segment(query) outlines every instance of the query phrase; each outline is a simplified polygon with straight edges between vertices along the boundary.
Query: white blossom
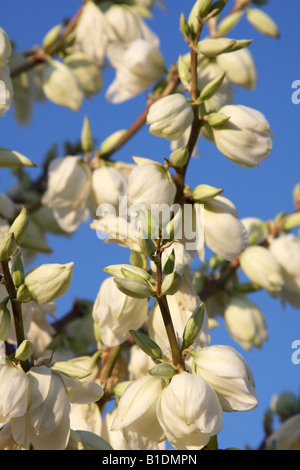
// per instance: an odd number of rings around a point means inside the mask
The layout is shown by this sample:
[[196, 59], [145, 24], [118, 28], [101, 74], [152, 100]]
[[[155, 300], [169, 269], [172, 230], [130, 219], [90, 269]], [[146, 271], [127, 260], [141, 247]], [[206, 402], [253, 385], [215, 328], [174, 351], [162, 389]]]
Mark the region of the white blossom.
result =
[[157, 408], [157, 416], [160, 424], [164, 430], [167, 438], [176, 450], [194, 450], [203, 448], [208, 442], [211, 436], [218, 434], [221, 431], [223, 423], [222, 416], [222, 409], [217, 396], [211, 386], [199, 376], [184, 372], [174, 376], [168, 386], [163, 390], [158, 401]]
[[251, 350], [252, 346], [259, 348], [261, 348], [264, 341], [268, 339], [268, 333], [264, 315], [255, 303], [243, 296], [238, 296], [236, 295], [231, 297], [229, 304], [226, 307], [224, 314], [225, 324], [232, 338], [240, 344], [245, 350]]
[[89, 215], [87, 204], [91, 189], [91, 172], [88, 166], [82, 161], [81, 157], [66, 156], [62, 158], [57, 158], [51, 161], [48, 172], [48, 182], [47, 189], [42, 198], [42, 202], [52, 208], [54, 216], [57, 222], [62, 229], [67, 232], [72, 232], [76, 230], [80, 224], [84, 222]]
[[147, 117], [147, 123], [150, 124], [149, 132], [154, 135], [160, 137], [164, 137], [172, 141], [180, 138], [191, 124], [194, 118], [194, 114], [192, 108], [184, 96], [178, 92], [162, 98], [151, 105]]
[[262, 246], [249, 246], [241, 255], [239, 259], [241, 269], [248, 277], [254, 283], [270, 292], [280, 292], [284, 284], [284, 281], [280, 265], [274, 255], [266, 248]]
[[197, 350], [193, 356], [195, 373], [209, 384], [210, 384], [217, 394], [222, 407], [224, 411], [246, 411], [254, 409], [257, 405], [257, 400], [253, 376], [244, 358], [233, 348], [229, 346], [217, 345], [213, 345]]
[[105, 345], [109, 347], [115, 346], [125, 341], [130, 336], [129, 329], [139, 329], [146, 320], [148, 309], [148, 304], [147, 299], [137, 299], [124, 294], [116, 287], [113, 276], [104, 280], [100, 288], [95, 301], [93, 309], [93, 317], [100, 330], [101, 341]]
[[164, 59], [158, 48], [150, 42], [144, 39], [137, 39], [128, 44], [113, 43], [109, 46], [107, 54], [112, 65], [116, 70], [116, 77], [107, 90], [106, 97], [110, 102], [115, 103], [123, 102], [139, 94], [145, 90], [162, 75], [165, 69]]
[[255, 109], [241, 105], [226, 105], [218, 111], [223, 115], [231, 118], [223, 125], [212, 129], [215, 144], [221, 153], [238, 165], [246, 167], [253, 167], [257, 166], [268, 157], [273, 145], [272, 142], [272, 133], [268, 122], [263, 114], [259, 111]]
[[282, 288], [281, 295], [282, 299], [286, 301], [296, 308], [300, 308], [300, 239], [291, 233], [292, 234], [283, 235], [277, 238], [270, 240], [269, 250], [280, 265], [282, 277], [284, 282]]

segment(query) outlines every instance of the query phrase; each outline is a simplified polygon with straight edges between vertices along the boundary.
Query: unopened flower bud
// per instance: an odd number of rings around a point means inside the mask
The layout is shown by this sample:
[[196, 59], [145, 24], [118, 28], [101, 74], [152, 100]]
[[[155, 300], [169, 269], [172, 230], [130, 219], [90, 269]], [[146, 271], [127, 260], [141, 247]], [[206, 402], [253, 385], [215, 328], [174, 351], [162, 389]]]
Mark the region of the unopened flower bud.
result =
[[138, 240], [141, 251], [149, 258], [154, 255], [156, 251], [156, 247], [153, 241], [149, 238], [147, 233], [144, 231], [142, 227], [140, 227]]
[[163, 274], [168, 275], [166, 274], [170, 274], [173, 272], [175, 265], [175, 250], [173, 249], [171, 253], [168, 257], [163, 266]]
[[256, 8], [247, 8], [247, 18], [250, 23], [259, 31], [264, 34], [272, 37], [277, 38], [280, 36], [278, 28], [274, 20], [270, 16], [260, 9]]
[[199, 185], [193, 190], [192, 195], [193, 200], [197, 201], [198, 202], [204, 201], [215, 197], [216, 196], [217, 196], [223, 192], [223, 189], [216, 188], [209, 185], [204, 184], [200, 184], [202, 185]]
[[73, 363], [70, 361], [56, 361], [51, 367], [51, 369], [59, 372], [71, 378], [81, 380], [91, 375], [91, 371], [82, 367], [77, 364]]
[[194, 5], [191, 11], [188, 19], [188, 23], [193, 27], [194, 32], [198, 31], [197, 30], [198, 24], [198, 16], [202, 17], [201, 18], [205, 17], [208, 13], [209, 12], [212, 1], [213, 0], [197, 0]]
[[300, 183], [297, 183], [293, 190], [293, 197], [296, 208], [300, 208]]
[[25, 283], [34, 301], [39, 304], [45, 304], [54, 301], [63, 296], [70, 286], [72, 278], [74, 263], [71, 262], [66, 264], [45, 264], [32, 269], [25, 275]]
[[15, 359], [19, 361], [26, 361], [34, 352], [34, 347], [32, 343], [28, 340], [24, 340], [15, 351]]
[[208, 57], [215, 57], [228, 51], [232, 49], [236, 42], [235, 40], [227, 38], [216, 38], [212, 39], [211, 38], [207, 39], [204, 39], [199, 42], [197, 46], [199, 52]]
[[225, 75], [225, 73], [222, 74], [211, 81], [204, 86], [200, 93], [199, 100], [200, 101], [206, 100], [212, 98], [222, 83], [224, 79]]
[[217, 27], [218, 32], [224, 35], [233, 29], [244, 14], [244, 13], [243, 9], [242, 11], [237, 11], [227, 16], [221, 21], [220, 22]]
[[8, 261], [15, 253], [17, 249], [17, 243], [16, 245], [15, 237], [13, 233], [9, 233], [1, 240], [0, 247], [0, 260], [3, 261]]
[[81, 145], [84, 152], [85, 153], [87, 153], [91, 151], [93, 144], [93, 139], [91, 131], [91, 128], [89, 120], [87, 116], [84, 116], [84, 121], [81, 133]]
[[154, 292], [147, 283], [148, 282], [129, 278], [115, 278], [114, 280], [116, 285], [120, 291], [126, 295], [139, 299], [147, 298], [152, 296]]
[[284, 392], [277, 396], [273, 397], [271, 404], [272, 411], [276, 413], [279, 417], [281, 421], [284, 421], [300, 411], [300, 404], [299, 399], [292, 393], [288, 392]]
[[150, 375], [154, 376], [158, 376], [165, 379], [169, 379], [173, 377], [176, 373], [175, 369], [171, 366], [171, 364], [166, 363], [162, 363], [155, 366], [148, 371]]
[[148, 336], [138, 331], [130, 330], [130, 333], [138, 346], [148, 355], [152, 358], [155, 359], [161, 359], [164, 357], [161, 348]]
[[183, 334], [182, 350], [191, 346], [197, 337], [201, 330], [204, 318], [205, 312], [205, 307], [204, 303], [200, 303], [186, 324]]
[[4, 148], [0, 148], [0, 167], [5, 168], [12, 168], [31, 167], [35, 167], [36, 165], [30, 160], [29, 159], [18, 152], [17, 151]]
[[[143, 280], [153, 282], [154, 280], [150, 274], [142, 268], [135, 266], [124, 264], [118, 264], [116, 265], [111, 265], [104, 268], [103, 271], [115, 277], [130, 277], [138, 280], [143, 281]], [[131, 275], [130, 276], [127, 274], [131, 273]]]
[[174, 295], [181, 287], [183, 283], [183, 281], [182, 277], [179, 273], [175, 272], [172, 273], [167, 275], [166, 276], [162, 283], [161, 290], [161, 294], [164, 295]]
[[8, 308], [7, 307], [7, 303], [10, 297], [6, 297], [0, 304], [0, 341], [6, 341], [7, 338], [9, 334], [11, 326], [11, 314]]
[[147, 122], [150, 126], [149, 132], [154, 135], [160, 137], [164, 137], [170, 140], [177, 140], [192, 123], [194, 116], [193, 111], [191, 106], [183, 95], [179, 93], [176, 93], [160, 99], [150, 107], [147, 117]]
[[187, 162], [189, 157], [189, 153], [187, 147], [181, 147], [173, 152], [170, 156], [170, 161], [172, 164], [173, 165], [177, 167], [181, 167], [185, 166]]
[[29, 222], [29, 214], [28, 210], [24, 207], [23, 207], [20, 213], [14, 221], [10, 228], [9, 233], [14, 233], [15, 238], [17, 245], [21, 245], [27, 233]]
[[26, 303], [32, 300], [31, 294], [26, 285], [25, 284], [21, 284], [18, 288], [17, 290], [17, 294], [16, 298], [18, 302], [25, 303]]
[[15, 287], [18, 288], [22, 283], [23, 285], [24, 281], [25, 276], [23, 264], [20, 253], [17, 253], [13, 260], [12, 267], [12, 276]]
[[45, 49], [50, 48], [59, 37], [61, 31], [63, 26], [64, 25], [60, 23], [51, 28], [46, 34], [43, 39], [42, 44], [43, 48]]

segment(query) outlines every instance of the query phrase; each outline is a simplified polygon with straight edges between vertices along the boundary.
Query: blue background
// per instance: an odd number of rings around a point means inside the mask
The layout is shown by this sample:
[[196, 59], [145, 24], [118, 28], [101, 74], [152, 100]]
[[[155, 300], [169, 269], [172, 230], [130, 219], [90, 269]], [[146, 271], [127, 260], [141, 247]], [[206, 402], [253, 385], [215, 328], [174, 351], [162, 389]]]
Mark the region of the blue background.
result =
[[[255, 169], [242, 168], [229, 161], [211, 144], [202, 140], [199, 147], [200, 157], [191, 162], [187, 176], [187, 183], [192, 187], [204, 183], [224, 188], [224, 195], [236, 204], [240, 217], [259, 217], [265, 220], [271, 219], [282, 210], [293, 211], [292, 190], [300, 180], [299, 163], [299, 148], [300, 106], [292, 103], [292, 81], [300, 79], [299, 54], [300, 32], [299, 26], [300, 6], [298, 0], [281, 1], [271, 0], [265, 11], [277, 22], [281, 35], [281, 39], [274, 39], [261, 35], [243, 18], [238, 26], [229, 35], [236, 39], [249, 38], [254, 40], [250, 47], [255, 59], [259, 80], [255, 91], [247, 91], [236, 87], [235, 102], [258, 109], [268, 118], [274, 134], [274, 148], [270, 157]], [[270, 338], [261, 351], [246, 352], [231, 339], [223, 326], [212, 330], [212, 344], [230, 344], [243, 354], [255, 377], [258, 399], [258, 408], [253, 412], [224, 414], [224, 428], [219, 436], [220, 448], [231, 446], [257, 448], [263, 437], [262, 417], [269, 405], [272, 396], [287, 390], [299, 394], [300, 365], [291, 363], [292, 341], [300, 339], [300, 313], [291, 307], [282, 308], [279, 301], [273, 299], [264, 291], [251, 296], [265, 314]], [[105, 70], [103, 92], [89, 100], [85, 100], [79, 112], [73, 112], [49, 102], [35, 104], [31, 125], [19, 127], [14, 118], [12, 108], [1, 121], [1, 146], [18, 150], [37, 164], [41, 163], [48, 149], [56, 142], [62, 157], [64, 141], [76, 142], [80, 136], [84, 114], [89, 117], [94, 135], [98, 144], [114, 131], [128, 127], [145, 106], [145, 93], [121, 105], [113, 105], [106, 102], [104, 93], [114, 77], [114, 71]], [[48, 242], [55, 252], [51, 255], [41, 256], [34, 263], [54, 262], [63, 263], [74, 260], [75, 266], [72, 287], [63, 298], [57, 301], [59, 317], [68, 311], [72, 305], [74, 297], [95, 299], [101, 283], [105, 277], [102, 268], [109, 264], [129, 261], [129, 250], [101, 242], [86, 223], [70, 239], [48, 236]], [[1, 3], [1, 26], [16, 43], [18, 50], [28, 49], [41, 42], [46, 32], [64, 18], [73, 16], [82, 3], [78, 0], [27, 0], [12, 0]], [[160, 37], [162, 53], [168, 66], [177, 60], [179, 53], [188, 53], [188, 48], [179, 31], [179, 17], [182, 10], [188, 16], [194, 0], [166, 0], [167, 13], [156, 7], [154, 11], [155, 19], [148, 22], [150, 26]], [[150, 136], [145, 127], [113, 157], [130, 163], [132, 154], [161, 161], [170, 153], [168, 141]], [[0, 170], [0, 192], [6, 191], [14, 180], [8, 170]], [[40, 168], [30, 170], [32, 177], [39, 176]]]

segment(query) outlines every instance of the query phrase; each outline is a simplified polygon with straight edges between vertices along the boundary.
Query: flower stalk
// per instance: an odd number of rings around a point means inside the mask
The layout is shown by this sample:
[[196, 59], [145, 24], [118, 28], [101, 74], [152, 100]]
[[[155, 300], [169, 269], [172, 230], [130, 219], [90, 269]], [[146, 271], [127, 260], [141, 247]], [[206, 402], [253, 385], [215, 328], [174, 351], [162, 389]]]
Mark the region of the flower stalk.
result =
[[[19, 347], [25, 339], [24, 328], [22, 314], [22, 310], [21, 303], [17, 302], [16, 298], [17, 294], [10, 271], [8, 261], [1, 261], [1, 266], [4, 279], [4, 284], [10, 299], [14, 321], [17, 343]], [[30, 363], [28, 359], [24, 361], [20, 361], [23, 369], [26, 373], [30, 368]]]

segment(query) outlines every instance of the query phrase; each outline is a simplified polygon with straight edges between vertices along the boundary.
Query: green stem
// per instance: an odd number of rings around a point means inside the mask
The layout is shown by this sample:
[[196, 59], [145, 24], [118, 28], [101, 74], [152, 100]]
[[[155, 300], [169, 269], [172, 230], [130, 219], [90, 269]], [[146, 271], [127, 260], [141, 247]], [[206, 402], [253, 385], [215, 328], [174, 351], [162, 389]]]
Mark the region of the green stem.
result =
[[178, 366], [179, 364], [182, 368], [184, 367], [183, 360], [177, 340], [175, 330], [173, 324], [172, 319], [167, 300], [167, 298], [165, 295], [161, 295], [162, 273], [161, 257], [160, 246], [160, 241], [159, 239], [157, 248], [158, 254], [156, 258], [155, 256], [154, 262], [156, 266], [157, 293], [157, 300], [162, 316], [164, 324], [168, 338], [171, 350], [172, 358], [174, 366]]
[[[4, 283], [6, 287], [7, 292], [10, 298], [15, 327], [16, 337], [18, 347], [23, 342], [25, 338], [21, 303], [16, 301], [16, 291], [10, 271], [8, 261], [1, 261], [1, 267], [5, 282]], [[30, 368], [30, 363], [27, 359], [26, 361], [21, 361], [21, 366], [26, 373]]]
[[181, 366], [183, 369], [183, 360], [181, 355], [180, 350], [176, 337], [176, 335], [173, 324], [166, 296], [157, 297], [157, 299], [160, 309], [165, 327], [169, 342], [171, 350], [173, 363], [174, 366]]

